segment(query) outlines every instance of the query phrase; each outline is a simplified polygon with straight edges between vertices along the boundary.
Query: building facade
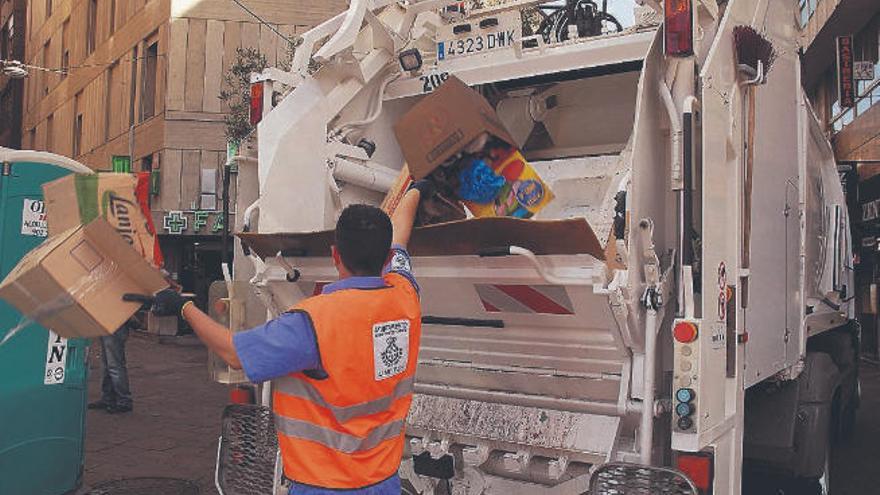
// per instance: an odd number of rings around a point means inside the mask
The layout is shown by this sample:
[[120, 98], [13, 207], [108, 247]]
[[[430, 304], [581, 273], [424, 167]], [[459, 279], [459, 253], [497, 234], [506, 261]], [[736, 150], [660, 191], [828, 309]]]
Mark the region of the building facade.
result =
[[[4, 75], [0, 74], [0, 129], [0, 146], [19, 149], [21, 145], [21, 130], [23, 102], [24, 81], [20, 79], [13, 79]], [[0, 60], [23, 60], [25, 56], [25, 50], [26, 0], [0, 0]]]
[[[878, 317], [880, 273], [880, 161], [880, 47], [880, 3], [876, 0], [793, 0], [798, 2], [800, 11], [803, 83], [817, 115], [831, 138], [841, 175], [847, 194], [853, 228], [853, 243], [856, 251], [854, 262], [856, 285], [847, 297], [855, 296], [858, 301], [859, 319], [863, 328], [863, 350], [876, 357], [880, 355], [880, 321]], [[852, 52], [852, 60], [862, 70], [853, 70], [855, 91], [844, 99], [851, 99], [852, 106], [842, 105], [837, 40], [840, 36], [851, 37], [852, 43], [845, 48]], [[843, 74], [844, 82], [849, 75]]]
[[204, 302], [210, 282], [221, 278], [222, 170], [228, 153], [223, 119], [226, 109], [219, 98], [225, 72], [236, 59], [236, 48], [257, 48], [272, 66], [289, 56], [288, 39], [346, 8], [345, 0], [251, 0], [246, 3], [264, 22], [260, 22], [230, 0], [31, 0], [27, 13], [26, 62], [49, 70], [32, 70], [26, 81], [23, 119], [24, 147], [67, 155], [97, 170], [110, 170], [115, 157], [130, 157], [130, 170], [152, 172], [151, 208], [166, 260], [166, 268], [187, 291], [198, 295], [197, 301]]

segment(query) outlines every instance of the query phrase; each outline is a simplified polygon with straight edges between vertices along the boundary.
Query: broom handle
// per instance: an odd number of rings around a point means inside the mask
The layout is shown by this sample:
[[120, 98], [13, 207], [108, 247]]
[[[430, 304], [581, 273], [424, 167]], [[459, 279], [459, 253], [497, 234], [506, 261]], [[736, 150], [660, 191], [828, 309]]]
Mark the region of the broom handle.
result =
[[748, 88], [748, 107], [747, 140], [746, 165], [744, 181], [743, 224], [742, 267], [749, 268], [750, 264], [751, 215], [752, 207], [752, 191], [754, 158], [756, 99], [756, 89], [753, 85]]

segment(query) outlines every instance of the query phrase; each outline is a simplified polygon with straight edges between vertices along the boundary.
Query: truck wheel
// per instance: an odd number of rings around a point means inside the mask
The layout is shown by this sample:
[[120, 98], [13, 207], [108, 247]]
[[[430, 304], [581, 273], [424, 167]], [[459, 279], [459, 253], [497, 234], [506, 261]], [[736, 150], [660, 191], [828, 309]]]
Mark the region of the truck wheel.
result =
[[852, 439], [855, 430], [857, 410], [860, 404], [861, 389], [860, 385], [857, 381], [855, 391], [847, 404], [843, 406], [841, 413], [840, 426], [840, 439], [843, 441], [848, 441]]
[[831, 440], [829, 441], [826, 450], [824, 468], [822, 476], [817, 480], [819, 487], [819, 495], [830, 495], [832, 483], [833, 478], [832, 473], [832, 455], [833, 449]]
[[781, 491], [786, 495], [830, 495], [834, 478], [832, 464], [832, 443], [830, 437], [826, 448], [826, 452], [823, 473], [819, 478], [799, 478], [791, 479]]

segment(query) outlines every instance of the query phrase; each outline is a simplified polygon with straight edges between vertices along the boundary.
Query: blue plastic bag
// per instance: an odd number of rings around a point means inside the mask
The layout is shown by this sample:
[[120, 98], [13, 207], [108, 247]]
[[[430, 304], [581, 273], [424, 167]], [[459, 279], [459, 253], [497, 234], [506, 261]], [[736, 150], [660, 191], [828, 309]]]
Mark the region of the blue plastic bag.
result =
[[464, 200], [482, 204], [490, 203], [496, 198], [500, 190], [505, 184], [505, 179], [497, 174], [481, 159], [473, 159], [470, 164], [462, 169], [459, 174], [460, 184], [458, 190], [459, 197]]

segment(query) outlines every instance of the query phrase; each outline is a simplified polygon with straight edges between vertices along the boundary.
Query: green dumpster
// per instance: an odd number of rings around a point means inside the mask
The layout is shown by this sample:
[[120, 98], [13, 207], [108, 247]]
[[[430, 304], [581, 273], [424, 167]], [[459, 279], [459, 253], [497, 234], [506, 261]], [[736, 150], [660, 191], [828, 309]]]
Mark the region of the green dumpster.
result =
[[[37, 324], [29, 324], [0, 347], [0, 495], [51, 495], [67, 493], [76, 489], [81, 482], [83, 467], [88, 340], [64, 340]], [[0, 277], [5, 277], [22, 256], [45, 239], [45, 224], [42, 206], [42, 184], [72, 172], [90, 172], [83, 165], [63, 157], [46, 153], [0, 149]], [[4, 301], [0, 301], [0, 339], [21, 322], [21, 315]]]

